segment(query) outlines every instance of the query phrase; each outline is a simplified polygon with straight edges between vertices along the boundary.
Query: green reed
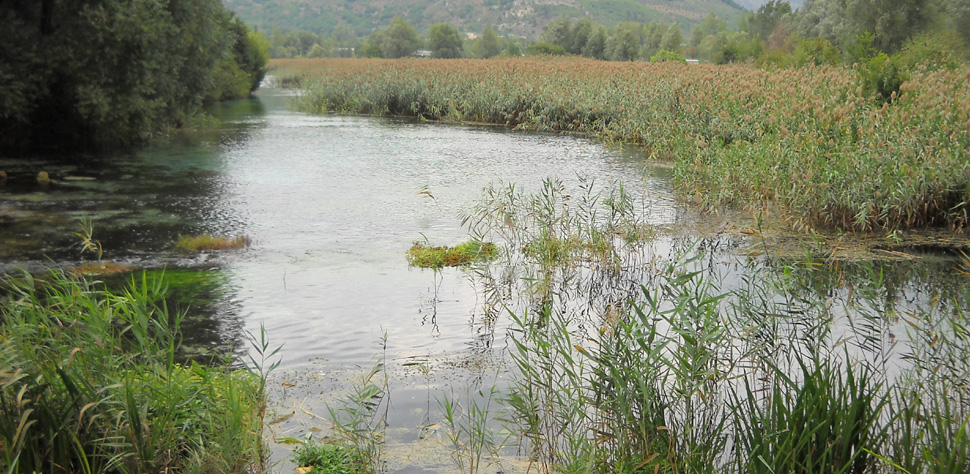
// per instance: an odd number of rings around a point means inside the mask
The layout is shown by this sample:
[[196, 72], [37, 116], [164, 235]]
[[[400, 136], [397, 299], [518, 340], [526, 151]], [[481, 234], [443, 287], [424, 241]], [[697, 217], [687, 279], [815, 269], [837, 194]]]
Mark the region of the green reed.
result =
[[148, 473], [174, 470], [181, 472], [239, 472], [262, 469], [266, 460], [261, 433], [265, 402], [265, 367], [232, 370], [230, 360], [212, 367], [176, 364], [182, 313], [170, 312], [164, 303], [165, 287], [162, 279], [134, 278], [120, 291], [109, 291], [100, 283], [54, 271], [37, 278], [27, 273], [6, 278], [0, 323], [0, 461], [5, 472]]
[[[793, 473], [962, 472], [970, 456], [967, 426], [970, 419], [970, 326], [965, 303], [970, 295], [970, 279], [949, 266], [945, 276], [913, 275], [921, 290], [906, 289], [882, 264], [842, 262], [809, 254], [792, 259], [749, 259], [743, 276], [726, 278], [715, 263], [724, 257], [707, 253], [704, 242], [677, 244], [669, 254], [658, 255], [649, 241], [628, 241], [620, 229], [630, 225], [641, 229], [632, 199], [611, 199], [618, 194], [581, 182], [577, 190], [551, 180], [531, 195], [511, 186], [486, 187], [480, 206], [463, 218], [473, 235], [506, 243], [500, 260], [478, 267], [474, 275], [483, 286], [487, 305], [495, 305], [508, 320], [513, 383], [499, 388], [503, 409], [494, 415], [479, 411], [472, 420], [446, 414], [464, 460], [469, 460], [469, 446], [489, 446], [483, 420], [504, 419], [505, 430], [518, 436], [522, 450], [540, 472], [660, 472], [673, 473], [780, 472]], [[555, 257], [531, 251], [530, 243], [550, 240], [579, 242]], [[583, 244], [596, 235], [612, 235], [607, 251]]]
[[300, 76], [304, 92], [298, 106], [307, 112], [413, 116], [428, 120], [495, 123], [518, 129], [583, 133], [606, 141], [640, 144], [651, 157], [673, 161], [675, 182], [682, 197], [712, 211], [727, 206], [782, 213], [795, 228], [828, 227], [857, 230], [910, 228], [943, 225], [961, 229], [969, 224], [970, 176], [967, 150], [970, 145], [970, 75], [965, 65], [953, 70], [915, 70], [893, 98], [874, 97], [859, 81], [858, 72], [848, 67], [810, 67], [766, 71], [747, 65], [716, 66], [663, 63], [607, 63], [583, 59], [459, 61], [334, 60], [279, 62], [280, 74]]

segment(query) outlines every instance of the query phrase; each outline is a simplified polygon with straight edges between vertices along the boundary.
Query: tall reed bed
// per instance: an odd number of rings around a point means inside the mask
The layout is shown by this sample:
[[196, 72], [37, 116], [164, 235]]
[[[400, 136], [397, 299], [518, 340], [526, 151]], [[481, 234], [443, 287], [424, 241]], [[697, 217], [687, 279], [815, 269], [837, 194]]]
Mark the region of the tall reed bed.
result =
[[164, 302], [165, 288], [162, 278], [135, 277], [121, 291], [106, 290], [103, 284], [55, 271], [36, 278], [26, 273], [5, 279], [0, 311], [0, 465], [6, 473], [48, 472], [95, 473], [220, 472], [261, 472], [267, 459], [261, 435], [265, 404], [265, 370], [271, 369], [257, 356], [271, 356], [264, 335], [254, 343], [256, 354], [249, 369], [232, 369], [230, 359], [214, 366], [184, 365], [175, 362], [181, 339], [179, 331], [182, 314], [169, 311]]
[[628, 228], [640, 228], [635, 200], [612, 188], [600, 189], [586, 183], [571, 191], [551, 179], [535, 194], [524, 193], [509, 185], [486, 188], [482, 202], [465, 220], [474, 236], [506, 243], [503, 259], [475, 270], [484, 291], [486, 313], [509, 320], [510, 356], [515, 368], [511, 384], [486, 398], [502, 402], [465, 407], [464, 414], [448, 403], [445, 417], [452, 432], [460, 433], [459, 454], [465, 472], [480, 472], [501, 450], [487, 424], [500, 420], [538, 472], [801, 473], [966, 472], [970, 458], [970, 381], [969, 279], [956, 268], [947, 268], [949, 285], [900, 288], [878, 266], [814, 260], [811, 255], [787, 261], [751, 260], [744, 272], [722, 272], [718, 263], [723, 257], [690, 242], [673, 243], [629, 238]]
[[375, 60], [335, 59], [275, 61], [276, 74], [305, 89], [298, 106], [308, 112], [414, 116], [429, 120], [488, 122], [526, 130], [573, 132], [642, 145], [654, 158], [673, 160], [679, 193], [708, 209], [730, 206], [781, 211], [796, 227], [831, 226], [859, 230], [947, 225], [960, 229], [970, 224], [967, 203], [970, 197], [970, 69], [915, 71], [897, 95], [886, 98], [866, 94], [857, 71], [848, 68], [812, 67], [767, 71], [744, 65], [718, 66], [665, 63], [616, 63], [573, 58], [567, 59], [451, 60]]

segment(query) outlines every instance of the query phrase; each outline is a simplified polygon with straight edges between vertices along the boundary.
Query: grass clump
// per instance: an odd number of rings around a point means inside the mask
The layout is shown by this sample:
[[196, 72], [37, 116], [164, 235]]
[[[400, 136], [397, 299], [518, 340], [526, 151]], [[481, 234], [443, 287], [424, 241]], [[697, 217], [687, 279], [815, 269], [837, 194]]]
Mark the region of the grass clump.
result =
[[410, 265], [425, 268], [431, 268], [438, 269], [446, 266], [453, 267], [468, 265], [474, 262], [489, 261], [497, 256], [497, 248], [494, 243], [471, 240], [452, 247], [442, 246], [430, 246], [421, 242], [416, 242], [406, 253], [407, 259]]
[[367, 465], [362, 460], [359, 451], [347, 444], [336, 442], [314, 442], [308, 437], [294, 452], [294, 462], [299, 466], [296, 470], [297, 474], [351, 474], [359, 472], [367, 472], [362, 467]]
[[193, 252], [212, 250], [228, 250], [246, 247], [250, 244], [249, 238], [245, 236], [238, 236], [233, 238], [222, 236], [217, 236], [207, 233], [196, 236], [180, 236], [176, 246], [179, 249], [184, 251]]
[[183, 314], [170, 312], [164, 303], [166, 290], [160, 279], [133, 279], [123, 290], [108, 291], [99, 283], [54, 270], [40, 280], [27, 273], [4, 281], [5, 294], [0, 301], [0, 464], [9, 473], [58, 472], [102, 473], [195, 472], [260, 472], [267, 460], [261, 435], [265, 403], [265, 372], [255, 364], [249, 369], [233, 369], [230, 360], [215, 366], [176, 363]]

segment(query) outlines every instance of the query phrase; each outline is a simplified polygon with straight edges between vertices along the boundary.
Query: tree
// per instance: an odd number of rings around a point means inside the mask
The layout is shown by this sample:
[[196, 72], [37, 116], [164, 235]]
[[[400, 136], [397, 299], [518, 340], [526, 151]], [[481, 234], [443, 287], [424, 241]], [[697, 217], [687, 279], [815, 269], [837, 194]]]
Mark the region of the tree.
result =
[[586, 45], [593, 34], [594, 24], [592, 20], [588, 17], [584, 17], [574, 24], [571, 31], [567, 49], [568, 52], [575, 55], [581, 55], [583, 49]]
[[727, 23], [719, 18], [712, 12], [699, 24], [694, 27], [691, 31], [690, 37], [688, 41], [688, 48], [692, 50], [699, 49], [702, 43], [707, 37], [714, 36], [722, 32], [727, 31]]
[[475, 46], [475, 56], [484, 59], [490, 58], [496, 56], [501, 53], [502, 49], [501, 40], [491, 26], [485, 27], [485, 29], [481, 37]]
[[423, 42], [415, 29], [402, 17], [398, 16], [393, 18], [382, 39], [380, 47], [383, 57], [393, 59], [408, 56], [412, 54], [422, 46]]
[[456, 28], [446, 23], [438, 23], [430, 27], [429, 32], [429, 47], [434, 58], [460, 58], [463, 54], [463, 43]]
[[603, 60], [607, 58], [606, 52], [607, 44], [607, 33], [605, 27], [599, 25], [582, 50], [582, 54], [587, 57]]
[[758, 36], [762, 41], [766, 41], [769, 37], [784, 20], [785, 22], [792, 12], [790, 3], [783, 0], [770, 0], [748, 16], [748, 31], [752, 34]]
[[180, 126], [199, 109], [204, 98], [247, 94], [260, 79], [265, 61], [257, 44], [249, 42], [249, 30], [226, 10], [220, 0], [88, 0], [81, 2], [44, 2], [0, 1], [0, 77], [3, 83], [0, 93], [0, 147], [22, 149], [36, 147], [102, 148], [131, 146], [157, 133]]
[[570, 19], [564, 16], [560, 16], [548, 24], [544, 30], [541, 40], [559, 46], [568, 51], [571, 45], [571, 41], [572, 25]]
[[670, 25], [670, 26], [664, 34], [661, 42], [660, 49], [662, 50], [674, 52], [679, 52], [682, 48], [684, 41], [683, 33], [679, 25], [675, 23]]
[[637, 60], [640, 47], [640, 38], [638, 33], [639, 25], [631, 22], [624, 22], [617, 25], [616, 29], [609, 43], [609, 55], [611, 59], [621, 61], [628, 61]]

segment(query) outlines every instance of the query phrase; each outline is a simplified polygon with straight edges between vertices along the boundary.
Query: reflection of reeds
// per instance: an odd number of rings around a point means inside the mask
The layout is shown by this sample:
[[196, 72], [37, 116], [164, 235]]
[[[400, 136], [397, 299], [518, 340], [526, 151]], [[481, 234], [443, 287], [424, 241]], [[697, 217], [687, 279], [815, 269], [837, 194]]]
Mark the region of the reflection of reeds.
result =
[[945, 224], [959, 229], [970, 224], [967, 207], [969, 175], [967, 151], [970, 146], [970, 90], [967, 69], [914, 72], [891, 104], [873, 99], [859, 85], [856, 70], [834, 67], [811, 67], [765, 71], [746, 65], [722, 66], [604, 62], [576, 59], [439, 60], [358, 60], [336, 59], [275, 61], [280, 77], [299, 77], [305, 92], [299, 102], [305, 111], [416, 116], [431, 120], [491, 122], [521, 129], [576, 132], [641, 145], [653, 156], [674, 161], [675, 179], [681, 194], [709, 210], [731, 205], [754, 209], [780, 207], [795, 227], [832, 226], [855, 229], [915, 227]]

